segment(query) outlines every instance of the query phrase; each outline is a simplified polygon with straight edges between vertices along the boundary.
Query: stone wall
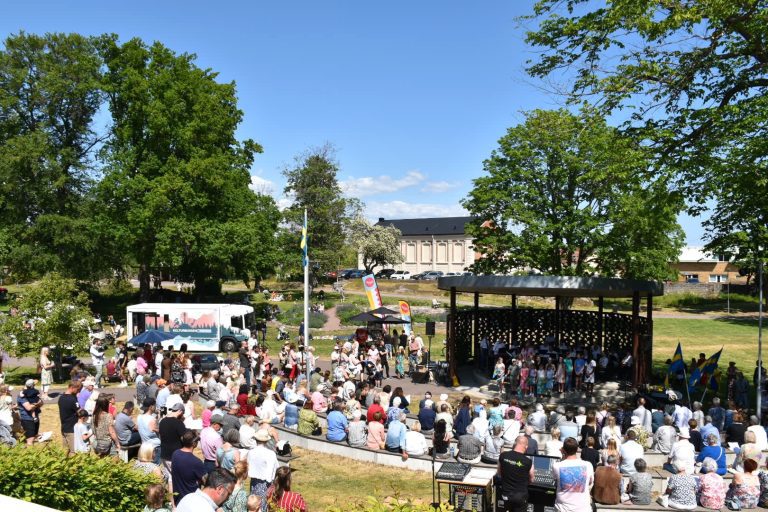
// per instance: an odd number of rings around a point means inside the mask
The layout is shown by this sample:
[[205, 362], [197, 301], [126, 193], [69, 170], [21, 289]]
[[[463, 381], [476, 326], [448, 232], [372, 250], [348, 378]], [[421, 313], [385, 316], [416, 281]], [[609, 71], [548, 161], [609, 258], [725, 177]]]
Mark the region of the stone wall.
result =
[[[716, 296], [722, 293], [727, 293], [728, 289], [727, 283], [693, 283], [671, 282], [664, 283], [664, 295], [679, 293], [690, 293], [702, 296]], [[730, 284], [730, 293], [750, 294], [754, 291], [752, 286], [740, 284], [738, 285]]]

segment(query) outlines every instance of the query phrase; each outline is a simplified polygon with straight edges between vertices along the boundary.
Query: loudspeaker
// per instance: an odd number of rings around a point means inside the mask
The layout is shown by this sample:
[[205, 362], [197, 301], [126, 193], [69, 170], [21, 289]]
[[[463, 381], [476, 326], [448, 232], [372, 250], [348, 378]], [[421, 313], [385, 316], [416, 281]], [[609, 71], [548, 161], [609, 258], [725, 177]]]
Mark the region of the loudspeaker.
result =
[[429, 336], [434, 336], [435, 334], [435, 322], [433, 321], [427, 321], [426, 324], [426, 335]]
[[425, 384], [429, 383], [429, 371], [414, 371], [412, 374], [412, 382], [414, 383]]

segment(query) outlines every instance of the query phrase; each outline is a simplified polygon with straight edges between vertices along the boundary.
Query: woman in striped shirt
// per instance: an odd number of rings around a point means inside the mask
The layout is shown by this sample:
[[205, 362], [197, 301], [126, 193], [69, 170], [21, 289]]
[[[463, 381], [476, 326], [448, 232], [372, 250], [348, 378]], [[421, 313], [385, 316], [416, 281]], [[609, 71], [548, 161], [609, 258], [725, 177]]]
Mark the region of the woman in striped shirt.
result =
[[306, 504], [302, 496], [298, 493], [291, 491], [291, 475], [292, 471], [290, 467], [285, 466], [277, 469], [274, 483], [269, 489], [267, 493], [267, 500], [269, 504], [269, 510], [278, 510], [286, 512], [306, 512], [307, 508]]

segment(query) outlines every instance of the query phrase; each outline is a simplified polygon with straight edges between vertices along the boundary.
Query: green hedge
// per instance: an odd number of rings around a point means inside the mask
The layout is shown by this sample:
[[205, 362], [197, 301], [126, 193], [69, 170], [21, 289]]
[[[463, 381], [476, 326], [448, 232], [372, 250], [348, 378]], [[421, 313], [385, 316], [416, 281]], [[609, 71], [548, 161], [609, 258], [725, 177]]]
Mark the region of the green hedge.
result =
[[[303, 305], [296, 304], [282, 311], [278, 316], [278, 320], [283, 323], [288, 325], [299, 326], [304, 319], [303, 314]], [[328, 318], [326, 313], [310, 312], [309, 319], [311, 329], [317, 329], [324, 326]]]
[[345, 303], [337, 305], [336, 310], [336, 314], [339, 319], [341, 324], [346, 326], [351, 325], [358, 325], [358, 323], [351, 321], [350, 318], [366, 310], [358, 305], [353, 303]]
[[156, 478], [134, 470], [129, 465], [110, 457], [100, 458], [92, 455], [80, 454], [69, 457], [60, 446], [52, 444], [44, 447], [25, 448], [21, 446], [0, 449], [0, 494], [64, 511], [101, 512], [113, 511], [130, 512], [141, 512], [144, 507], [144, 491], [149, 484], [156, 483]]

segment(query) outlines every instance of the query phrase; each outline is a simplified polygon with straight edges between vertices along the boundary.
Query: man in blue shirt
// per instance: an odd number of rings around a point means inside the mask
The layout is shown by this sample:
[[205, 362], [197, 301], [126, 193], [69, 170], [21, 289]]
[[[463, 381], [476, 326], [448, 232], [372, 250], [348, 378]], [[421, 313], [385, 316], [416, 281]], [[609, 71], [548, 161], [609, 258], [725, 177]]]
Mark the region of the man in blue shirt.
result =
[[405, 423], [406, 419], [406, 414], [402, 411], [397, 418], [390, 422], [387, 432], [385, 443], [385, 447], [387, 451], [395, 453], [402, 453], [404, 458], [407, 458], [407, 454], [404, 449], [407, 430]]
[[327, 423], [328, 425], [326, 439], [335, 442], [340, 442], [345, 440], [347, 435], [348, 421], [342, 412], [341, 413], [342, 406], [341, 402], [337, 402], [334, 406], [333, 410], [327, 415]]
[[718, 446], [721, 441], [720, 437], [720, 433], [717, 428], [713, 423], [712, 417], [706, 415], [705, 420], [705, 425], [700, 428], [702, 439], [706, 442], [707, 437], [711, 434], [714, 434], [718, 439]]

